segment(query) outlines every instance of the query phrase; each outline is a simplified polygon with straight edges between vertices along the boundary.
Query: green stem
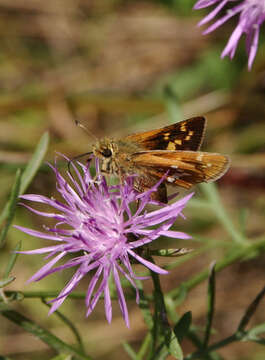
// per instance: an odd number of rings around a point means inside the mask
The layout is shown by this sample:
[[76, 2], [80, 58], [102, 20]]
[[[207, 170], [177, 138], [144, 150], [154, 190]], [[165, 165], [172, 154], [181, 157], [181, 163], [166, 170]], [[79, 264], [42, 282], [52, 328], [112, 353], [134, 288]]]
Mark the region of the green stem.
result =
[[[253, 252], [259, 250], [264, 250], [265, 246], [265, 239], [263, 238], [260, 240], [258, 240], [251, 244], [244, 247], [240, 247], [239, 249], [234, 251], [233, 253], [226, 256], [220, 261], [216, 263], [215, 271], [218, 272], [235, 262], [247, 256]], [[180, 292], [180, 288], [184, 287], [186, 291], [190, 290], [206, 279], [208, 278], [208, 268], [186, 281], [182, 283], [178, 288], [174, 289], [166, 295], [176, 299]]]
[[138, 360], [137, 355], [129, 343], [125, 342], [122, 344], [124, 349], [125, 350], [132, 360], [137, 360], [137, 358]]
[[[59, 295], [59, 291], [54, 290], [42, 291], [22, 291], [9, 290], [5, 291], [6, 296], [10, 297], [18, 295], [20, 295], [19, 301], [23, 298], [40, 298], [44, 299], [49, 298], [54, 298], [58, 296]], [[86, 295], [86, 292], [73, 292], [68, 295], [68, 298], [75, 299], [85, 299]], [[135, 300], [135, 295], [133, 294], [126, 294], [126, 300]], [[117, 295], [111, 297], [112, 300], [118, 300]], [[152, 295], [148, 295], [147, 297], [148, 301], [152, 299]], [[104, 295], [103, 294], [100, 298], [100, 299], [104, 299]]]
[[152, 333], [148, 332], [143, 341], [137, 355], [138, 360], [142, 360], [144, 357], [146, 353], [148, 348], [149, 348], [151, 341], [151, 334]]
[[210, 273], [208, 283], [208, 305], [207, 318], [205, 334], [203, 344], [203, 348], [207, 348], [209, 342], [211, 331], [214, 313], [215, 299], [215, 263], [212, 263], [211, 267], [210, 268]]

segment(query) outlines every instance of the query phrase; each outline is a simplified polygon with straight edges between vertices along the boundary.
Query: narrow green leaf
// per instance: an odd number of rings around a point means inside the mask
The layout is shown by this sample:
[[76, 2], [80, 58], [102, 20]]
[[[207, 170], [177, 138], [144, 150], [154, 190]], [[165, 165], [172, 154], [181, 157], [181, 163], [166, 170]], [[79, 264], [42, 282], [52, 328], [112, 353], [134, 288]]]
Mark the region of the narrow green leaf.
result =
[[149, 355], [148, 360], [166, 360], [164, 359], [168, 358], [169, 353], [168, 346], [166, 346], [163, 342], [156, 351], [154, 355], [150, 354]]
[[211, 203], [210, 205], [209, 201], [200, 199], [192, 199], [194, 198], [190, 199], [188, 203], [187, 204], [187, 208], [189, 208], [197, 210], [197, 209], [202, 210], [210, 210], [211, 212]]
[[261, 323], [263, 324], [260, 324], [252, 328], [248, 331], [248, 335], [252, 338], [256, 337], [261, 334], [265, 333], [265, 323]]
[[264, 296], [265, 294], [265, 286], [258, 294], [251, 304], [248, 307], [240, 322], [238, 327], [238, 331], [244, 331], [251, 318], [255, 312], [260, 302]]
[[178, 321], [174, 327], [173, 332], [174, 330], [175, 335], [180, 343], [183, 339], [188, 333], [189, 329], [191, 325], [192, 319], [192, 315], [191, 311], [184, 313], [183, 315]]
[[4, 277], [8, 277], [12, 270], [15, 264], [17, 258], [19, 254], [16, 252], [18, 251], [22, 250], [21, 249], [22, 242], [20, 240], [15, 247], [14, 250], [11, 254], [9, 258], [4, 275]]
[[171, 336], [169, 346], [169, 352], [175, 359], [179, 360], [183, 360], [183, 353], [177, 337], [176, 337], [174, 332], [172, 330], [171, 332]]
[[132, 360], [138, 360], [138, 356], [137, 355], [133, 349], [130, 345], [129, 343], [125, 342], [122, 343], [124, 349], [129, 356]]
[[63, 342], [63, 341], [51, 333], [47, 330], [41, 327], [29, 319], [17, 312], [13, 310], [0, 310], [2, 315], [22, 328], [26, 331], [32, 334], [48, 345], [50, 347], [59, 353], [74, 355], [76, 359], [85, 360], [91, 360], [90, 356], [87, 356], [80, 351]]
[[23, 173], [21, 180], [21, 184], [20, 195], [24, 193], [32, 180], [34, 177], [43, 161], [45, 155], [47, 151], [49, 142], [49, 135], [46, 131], [46, 133], [44, 133], [39, 142], [31, 159], [28, 163]]
[[[84, 346], [80, 335], [77, 329], [73, 323], [63, 314], [58, 310], [56, 310], [54, 314], [56, 314], [70, 329], [73, 333], [76, 338], [78, 345], [79, 343], [80, 350], [84, 352]], [[51, 308], [51, 305], [46, 302], [45, 299], [42, 298], [42, 302], [47, 306], [50, 308]]]
[[6, 237], [10, 226], [11, 226], [13, 218], [14, 218], [17, 201], [20, 190], [21, 182], [22, 178], [21, 171], [19, 168], [16, 173], [15, 180], [11, 190], [10, 196], [7, 205], [6, 204], [7, 210], [6, 222], [5, 224], [1, 231], [0, 236], [0, 248], [4, 247]]
[[203, 343], [203, 347], [206, 348], [208, 344], [210, 336], [213, 318], [214, 313], [215, 297], [215, 268], [216, 262], [212, 263], [210, 269], [210, 273], [208, 283], [208, 301], [207, 318], [205, 334]]
[[163, 342], [159, 347], [155, 353], [153, 357], [151, 357], [151, 360], [163, 360], [168, 358], [168, 355], [170, 355], [176, 359], [177, 360], [183, 360], [183, 353], [178, 341], [173, 331], [171, 331], [170, 334], [170, 340], [169, 344]]
[[249, 213], [249, 209], [245, 208], [240, 208], [239, 211], [239, 224], [241, 232], [243, 236], [246, 236], [246, 226], [247, 220]]
[[215, 213], [218, 219], [223, 226], [229, 234], [233, 240], [233, 241], [239, 245], [244, 245], [248, 244], [246, 239], [241, 233], [234, 225], [231, 219], [223, 205], [217, 189], [217, 186], [213, 183], [201, 183], [200, 186], [210, 204], [212, 205], [212, 209]]
[[[19, 195], [22, 195], [26, 190], [39, 168], [42, 162], [48, 147], [49, 140], [49, 136], [48, 133], [44, 133], [39, 142], [30, 161], [28, 163], [21, 177], [21, 182], [20, 186]], [[4, 208], [0, 216], [0, 225], [8, 216], [8, 210], [9, 202]]]
[[187, 289], [185, 285], [186, 284], [180, 284], [180, 285], [177, 289], [178, 291], [175, 297], [174, 302], [175, 300], [175, 305], [177, 306], [184, 302], [185, 298], [186, 300], [187, 294]]

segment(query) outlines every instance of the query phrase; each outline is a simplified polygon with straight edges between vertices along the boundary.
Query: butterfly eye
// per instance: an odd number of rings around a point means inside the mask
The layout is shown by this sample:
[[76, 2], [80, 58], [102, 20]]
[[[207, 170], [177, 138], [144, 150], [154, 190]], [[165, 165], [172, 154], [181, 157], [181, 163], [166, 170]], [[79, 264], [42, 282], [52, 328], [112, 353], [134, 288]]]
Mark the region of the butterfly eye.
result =
[[111, 157], [112, 155], [112, 151], [110, 149], [106, 148], [105, 150], [104, 148], [102, 152], [101, 152], [103, 156], [107, 158], [107, 157]]

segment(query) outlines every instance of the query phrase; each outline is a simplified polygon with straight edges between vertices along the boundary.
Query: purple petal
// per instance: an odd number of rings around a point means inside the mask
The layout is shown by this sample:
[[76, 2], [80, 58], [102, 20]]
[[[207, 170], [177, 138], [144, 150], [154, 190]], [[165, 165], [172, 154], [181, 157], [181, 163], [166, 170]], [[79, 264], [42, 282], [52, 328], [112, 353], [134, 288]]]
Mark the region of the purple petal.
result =
[[73, 168], [76, 175], [77, 175], [78, 179], [79, 180], [82, 187], [82, 191], [81, 188], [80, 189], [79, 185], [75, 179], [73, 179], [71, 175], [67, 172], [68, 175], [71, 180], [72, 181], [73, 181], [75, 185], [78, 189], [79, 193], [83, 195], [86, 190], [86, 186], [84, 181], [80, 173], [75, 165], [73, 161], [72, 161], [63, 154], [59, 154], [69, 162], [70, 160], [71, 164], [72, 168]]
[[191, 198], [194, 194], [195, 193], [190, 193], [178, 201], [174, 203], [156, 211], [151, 212], [146, 215], [146, 218], [151, 218], [157, 215], [162, 215], [166, 213], [168, 213], [173, 209], [177, 209], [178, 212], [180, 207], [182, 210], [183, 208], [186, 204]]
[[53, 245], [55, 246], [46, 247], [32, 250], [24, 251], [16, 251], [16, 253], [29, 254], [41, 254], [53, 251], [57, 252], [59, 251], [63, 251], [63, 245]]
[[61, 203], [58, 201], [53, 200], [41, 195], [29, 194], [25, 194], [27, 195], [21, 195], [19, 198], [26, 200], [32, 201], [49, 205], [60, 211], [67, 212], [69, 212], [69, 208], [65, 205]]
[[[124, 276], [128, 275], [128, 279], [130, 282], [129, 277], [134, 284], [134, 279], [137, 280], [146, 280], [150, 279], [150, 276], [137, 276], [132, 269], [129, 259], [128, 254], [125, 254], [120, 260], [126, 269], [128, 270], [129, 274], [125, 273], [127, 272], [121, 268], [123, 270], [122, 274], [124, 271]], [[120, 267], [118, 263], [115, 263], [115, 267], [116, 265], [119, 270], [120, 270]], [[138, 290], [135, 283], [135, 285], [131, 284], [136, 288], [134, 289]]]
[[219, 27], [229, 19], [238, 13], [243, 9], [243, 4], [241, 4], [228, 11], [228, 13], [224, 16], [222, 17], [213, 24], [210, 26], [204, 31], [203, 30], [203, 35], [205, 35], [215, 30]]
[[[136, 284], [133, 279], [133, 278], [137, 278], [137, 277], [133, 272], [130, 266], [130, 262], [128, 261], [123, 261], [123, 263], [127, 268], [130, 273], [130, 277], [122, 268], [122, 267], [117, 264], [116, 265], [116, 266], [118, 269], [126, 278], [131, 284], [134, 288], [136, 292], [136, 302], [138, 305], [140, 300], [139, 291], [137, 287]], [[150, 277], [145, 277], [145, 279], [149, 278]], [[143, 277], [142, 278], [143, 280]]]
[[82, 273], [76, 272], [72, 278], [68, 283], [65, 288], [61, 291], [59, 295], [56, 299], [49, 301], [50, 303], [54, 303], [49, 311], [49, 315], [51, 314], [58, 309], [58, 308], [64, 301], [69, 293], [73, 291], [73, 290], [77, 285], [84, 275]]
[[46, 239], [58, 241], [62, 241], [60, 237], [56, 236], [41, 232], [35, 230], [20, 226], [16, 225], [13, 226], [23, 232], [35, 237]]
[[86, 306], [89, 307], [90, 300], [95, 287], [98, 280], [102, 272], [103, 268], [103, 266], [99, 266], [99, 267], [95, 274], [91, 280], [89, 285], [87, 291], [85, 302], [86, 302]]
[[132, 251], [133, 250], [128, 249], [128, 251], [132, 257], [133, 256], [136, 259], [141, 263], [151, 270], [157, 273], [162, 274], [168, 274], [168, 271], [165, 270], [150, 262], [145, 259], [144, 259]]
[[[75, 258], [70, 260], [64, 264], [56, 267], [49, 270], [45, 273], [45, 277], [56, 272], [67, 269], [68, 268], [76, 266], [82, 264], [84, 262], [80, 256], [79, 258]], [[39, 279], [38, 279], [39, 281], [42, 277]]]
[[53, 218], [57, 220], [64, 220], [65, 218], [64, 216], [56, 213], [50, 213], [39, 211], [23, 203], [20, 203], [18, 204], [26, 208], [32, 212], [38, 215], [46, 217]]
[[28, 280], [26, 281], [29, 283], [35, 281], [37, 281], [45, 277], [48, 270], [63, 257], [64, 257], [66, 253], [64, 252], [62, 252], [59, 254], [53, 259], [46, 264], [39, 270]]
[[[86, 315], [87, 316], [92, 312], [96, 305], [98, 301], [100, 296], [107, 286], [110, 273], [110, 268], [108, 267], [104, 267], [104, 269], [103, 278], [101, 283], [95, 293], [90, 303], [89, 303]], [[108, 316], [106, 312], [106, 317]]]
[[127, 306], [123, 291], [122, 287], [120, 282], [119, 275], [115, 266], [113, 266], [112, 271], [113, 271], [113, 275], [117, 291], [119, 304], [121, 309], [122, 315], [128, 328], [130, 327], [129, 319]]
[[238, 25], [233, 32], [226, 46], [221, 55], [221, 58], [225, 57], [226, 55], [230, 55], [230, 59], [233, 58], [234, 55], [237, 47], [238, 42], [243, 32], [243, 30], [242, 26]]
[[[160, 231], [160, 236], [166, 236], [171, 238], [182, 239], [190, 239], [193, 238], [189, 235], [185, 233], [181, 232], [173, 231], [169, 230], [165, 231], [161, 230], [163, 231]], [[152, 230], [138, 230], [137, 232], [138, 234], [147, 235], [152, 233]]]
[[257, 27], [254, 32], [254, 36], [250, 47], [249, 48], [248, 53], [249, 57], [248, 62], [248, 68], [250, 71], [253, 64], [256, 54], [258, 46], [259, 36], [259, 27]]
[[110, 323], [112, 319], [112, 306], [111, 301], [109, 288], [108, 283], [107, 283], [104, 290], [104, 296], [105, 312], [107, 320]]
[[223, 0], [216, 8], [205, 17], [198, 23], [198, 26], [201, 26], [210, 21], [215, 17], [222, 8], [226, 5], [228, 1], [227, 0]]
[[217, 1], [221, 1], [219, 0], [200, 0], [194, 5], [193, 9], [197, 9], [195, 10], [203, 8], [216, 4]]

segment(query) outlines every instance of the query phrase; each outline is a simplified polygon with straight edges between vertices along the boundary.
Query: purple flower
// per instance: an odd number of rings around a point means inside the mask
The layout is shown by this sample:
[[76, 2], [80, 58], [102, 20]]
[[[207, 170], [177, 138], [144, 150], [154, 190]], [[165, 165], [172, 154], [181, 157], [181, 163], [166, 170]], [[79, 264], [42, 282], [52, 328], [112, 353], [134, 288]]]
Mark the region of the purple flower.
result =
[[207, 34], [213, 31], [236, 14], [240, 14], [238, 23], [221, 55], [222, 58], [227, 55], [232, 59], [233, 58], [240, 38], [244, 32], [246, 35], [246, 49], [248, 56], [248, 68], [251, 69], [257, 51], [258, 45], [260, 27], [265, 19], [265, 0], [198, 0], [193, 9], [201, 9], [213, 5], [217, 5], [215, 9], [199, 22], [199, 26], [200, 26], [210, 21], [223, 9], [226, 4], [231, 2], [235, 3], [235, 6], [228, 10], [225, 15], [220, 18], [205, 30], [202, 34]]
[[[47, 263], [27, 281], [37, 281], [55, 272], [72, 267], [77, 267], [75, 274], [56, 298], [52, 300], [51, 314], [58, 308], [86, 274], [93, 272], [86, 294], [87, 317], [92, 311], [99, 300], [100, 295], [104, 295], [106, 317], [109, 323], [112, 318], [112, 309], [109, 285], [110, 277], [114, 282], [122, 315], [129, 328], [129, 317], [124, 293], [121, 284], [120, 275], [124, 276], [135, 289], [137, 304], [139, 300], [139, 294], [134, 279], [143, 279], [147, 277], [136, 277], [129, 259], [135, 259], [150, 270], [160, 274], [164, 274], [168, 272], [137, 254], [137, 249], [153, 241], [162, 235], [173, 238], [184, 239], [190, 238], [187, 234], [169, 230], [182, 211], [192, 194], [170, 205], [165, 205], [157, 210], [148, 212], [144, 209], [148, 203], [152, 202], [150, 198], [152, 192], [156, 191], [161, 181], [151, 189], [141, 194], [135, 191], [133, 187], [134, 176], [128, 177], [123, 185], [109, 186], [105, 178], [100, 174], [98, 161], [96, 159], [96, 177], [91, 176], [89, 166], [80, 165], [80, 171], [73, 165], [76, 179], [72, 178], [68, 172], [69, 181], [65, 180], [56, 167], [51, 166], [56, 176], [57, 189], [64, 201], [60, 201], [40, 195], [22, 195], [22, 199], [48, 205], [54, 208], [55, 212], [45, 212], [33, 209], [27, 205], [23, 205], [36, 214], [57, 220], [54, 228], [45, 228], [45, 233], [20, 226], [15, 227], [30, 235], [55, 242], [53, 245], [29, 251], [23, 251], [24, 254], [48, 254], [46, 257]], [[57, 263], [71, 253], [72, 258], [59, 265]], [[137, 201], [139, 206], [133, 213], [130, 205]]]

